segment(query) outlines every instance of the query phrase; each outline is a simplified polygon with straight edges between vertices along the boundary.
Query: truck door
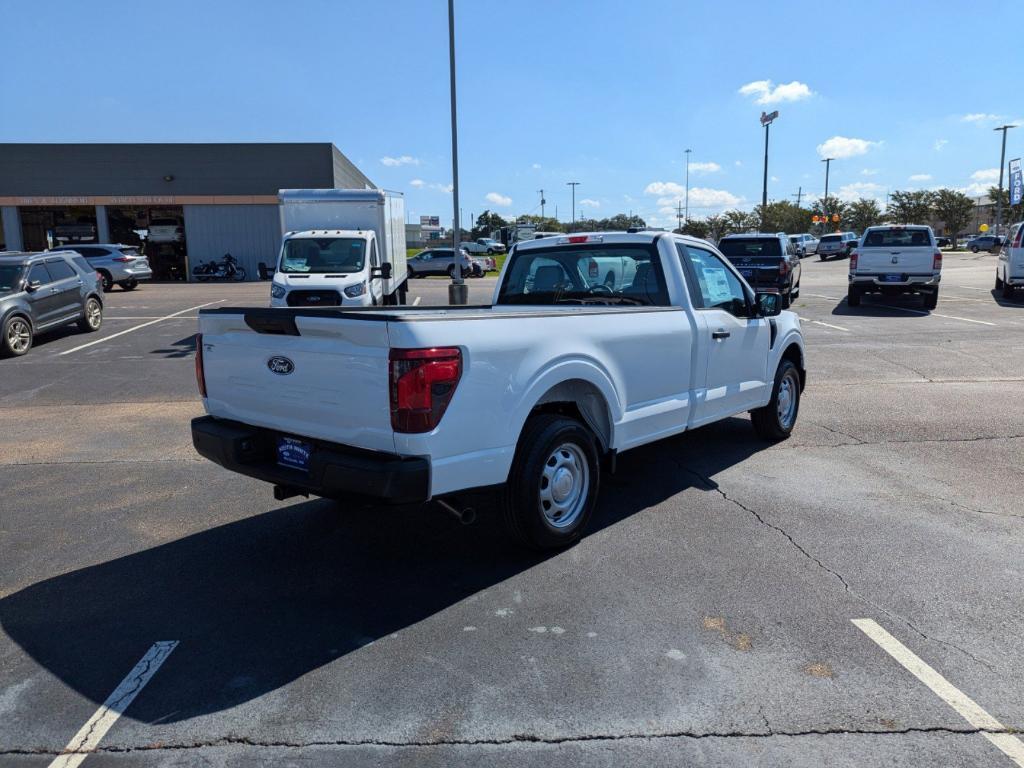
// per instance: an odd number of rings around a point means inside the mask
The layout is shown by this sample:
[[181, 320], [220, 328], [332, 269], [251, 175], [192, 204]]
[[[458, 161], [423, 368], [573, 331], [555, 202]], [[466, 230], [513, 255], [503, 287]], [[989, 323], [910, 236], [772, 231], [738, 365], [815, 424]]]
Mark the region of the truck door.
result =
[[374, 275], [379, 275], [378, 271], [381, 265], [380, 259], [377, 248], [376, 238], [371, 238], [370, 249], [370, 269], [369, 290], [372, 305], [379, 305], [383, 303], [384, 287], [385, 281], [380, 277]]
[[741, 280], [725, 260], [710, 250], [689, 245], [676, 244], [690, 290], [690, 296], [695, 308], [698, 348], [698, 363], [706, 372], [704, 387], [697, 390], [693, 418], [693, 424], [705, 423], [760, 406], [768, 392], [767, 354], [770, 341], [770, 329], [767, 318], [750, 318], [752, 303]]

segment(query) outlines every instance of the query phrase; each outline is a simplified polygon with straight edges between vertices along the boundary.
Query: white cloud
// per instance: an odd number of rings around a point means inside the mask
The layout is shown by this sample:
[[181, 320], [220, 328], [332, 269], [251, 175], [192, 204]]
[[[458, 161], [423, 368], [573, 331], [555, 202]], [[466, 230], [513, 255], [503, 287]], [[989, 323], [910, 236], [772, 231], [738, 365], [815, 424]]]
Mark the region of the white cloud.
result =
[[908, 177], [908, 180], [914, 182], [921, 182], [930, 181], [933, 177], [929, 174], [920, 173], [922, 174], [913, 174]]
[[451, 194], [453, 191], [453, 184], [449, 183], [449, 184], [432, 183], [427, 186], [432, 189], [446, 193]]
[[948, 140], [944, 139], [937, 139], [933, 145], [935, 151], [941, 151], [948, 142]]
[[817, 146], [817, 152], [821, 158], [845, 159], [865, 154], [872, 148], [880, 145], [882, 143], [856, 138], [849, 138], [841, 136], [835, 136]]
[[741, 160], [735, 160], [734, 163], [736, 167], [742, 167], [743, 164]]
[[770, 178], [771, 181], [775, 182], [779, 181], [779, 177], [772, 175]]
[[987, 197], [989, 188], [991, 184], [976, 182], [963, 187], [956, 189], [972, 198]]
[[685, 189], [683, 186], [674, 182], [652, 182], [645, 188], [644, 193], [650, 195], [684, 195]]
[[[723, 209], [737, 206], [741, 203], [742, 199], [725, 190], [700, 187], [691, 187], [689, 191], [689, 206], [691, 210], [696, 209]], [[686, 191], [684, 186], [674, 182], [664, 182], [658, 181], [649, 183], [643, 192], [648, 195], [654, 195], [658, 196], [657, 204], [661, 213], [665, 215], [675, 215], [677, 204], [686, 202]]]
[[417, 158], [407, 155], [401, 155], [403, 156], [395, 157], [387, 156], [380, 158], [380, 162], [387, 167], [397, 167], [407, 165], [420, 165], [421, 161]]
[[496, 192], [490, 192], [485, 195], [485, 199], [492, 204], [504, 207], [509, 207], [512, 203], [512, 199], [509, 197]]
[[410, 180], [409, 185], [415, 188], [423, 188], [426, 184], [425, 180], [417, 179]]
[[988, 113], [970, 113], [962, 116], [961, 121], [978, 123], [976, 122], [992, 121], [1000, 119], [999, 115]]
[[533, 163], [531, 167], [532, 169], [537, 170], [538, 170], [542, 168], [541, 164], [537, 163]]
[[878, 169], [866, 168], [861, 170], [861, 175], [868, 176], [873, 176], [878, 174]]
[[856, 182], [841, 186], [835, 194], [840, 200], [849, 201], [855, 200], [859, 198], [880, 199], [884, 197], [885, 187], [879, 184], [871, 182]]
[[689, 166], [691, 173], [702, 174], [719, 172], [721, 170], [721, 166], [714, 162], [691, 162]]
[[998, 182], [999, 174], [999, 169], [997, 168], [978, 170], [971, 174], [972, 181], [979, 182], [990, 182], [994, 183]]
[[582, 206], [594, 208], [599, 208], [601, 203], [597, 200], [589, 198], [586, 198], [579, 201], [579, 204]]
[[759, 80], [743, 85], [738, 92], [745, 96], [756, 96], [756, 103], [766, 105], [782, 102], [791, 102], [808, 98], [814, 94], [807, 85], [795, 80], [789, 83], [776, 85], [770, 80]]

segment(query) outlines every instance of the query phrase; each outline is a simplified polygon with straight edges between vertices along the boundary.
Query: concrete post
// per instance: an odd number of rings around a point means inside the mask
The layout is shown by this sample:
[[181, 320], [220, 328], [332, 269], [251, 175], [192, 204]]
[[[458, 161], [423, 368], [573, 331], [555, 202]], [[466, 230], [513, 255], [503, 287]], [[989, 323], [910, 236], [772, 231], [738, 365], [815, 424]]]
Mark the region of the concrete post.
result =
[[3, 237], [4, 247], [8, 250], [18, 251], [23, 249], [23, 239], [19, 212], [17, 206], [0, 206], [0, 220], [3, 226]]
[[96, 214], [97, 234], [97, 242], [102, 243], [110, 243], [111, 241], [107, 213], [105, 205], [95, 205]]

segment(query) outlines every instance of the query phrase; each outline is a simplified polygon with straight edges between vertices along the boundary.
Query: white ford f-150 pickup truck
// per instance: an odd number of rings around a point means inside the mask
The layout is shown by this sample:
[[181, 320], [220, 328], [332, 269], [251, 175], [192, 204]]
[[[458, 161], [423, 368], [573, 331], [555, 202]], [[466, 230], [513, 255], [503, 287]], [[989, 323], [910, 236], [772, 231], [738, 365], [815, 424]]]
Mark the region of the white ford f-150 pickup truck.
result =
[[[805, 381], [804, 345], [798, 316], [780, 311], [778, 293], [755, 294], [726, 259], [706, 241], [665, 233], [641, 232], [573, 235], [517, 244], [506, 262], [490, 305], [461, 307], [312, 308], [226, 308], [200, 311], [196, 375], [207, 414], [191, 422], [197, 452], [226, 468], [273, 484], [276, 499], [308, 493], [343, 500], [419, 503], [434, 499], [453, 508], [464, 491], [495, 486], [507, 528], [521, 542], [539, 548], [564, 546], [581, 536], [594, 509], [602, 470], [613, 466], [617, 453], [749, 410], [757, 434], [772, 441], [787, 438], [794, 426]], [[611, 287], [602, 280], [610, 269], [624, 278]]]

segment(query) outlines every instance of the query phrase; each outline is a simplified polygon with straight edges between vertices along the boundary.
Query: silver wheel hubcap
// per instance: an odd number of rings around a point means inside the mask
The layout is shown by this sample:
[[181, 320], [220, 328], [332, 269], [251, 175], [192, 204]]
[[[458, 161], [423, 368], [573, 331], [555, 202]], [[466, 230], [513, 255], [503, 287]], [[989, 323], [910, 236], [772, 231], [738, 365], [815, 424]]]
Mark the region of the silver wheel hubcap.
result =
[[18, 353], [25, 351], [29, 345], [31, 337], [31, 332], [29, 326], [23, 320], [15, 320], [8, 326], [7, 337], [8, 346], [11, 350]]
[[791, 375], [787, 374], [781, 381], [777, 399], [777, 414], [780, 425], [784, 428], [789, 428], [792, 424], [795, 414], [797, 399], [797, 391]]
[[539, 494], [539, 504], [547, 524], [556, 529], [563, 529], [572, 525], [578, 518], [587, 503], [589, 491], [589, 465], [580, 447], [568, 442], [556, 448], [549, 456], [542, 471]]
[[90, 301], [87, 306], [87, 319], [90, 327], [95, 328], [99, 327], [101, 319], [101, 311], [99, 305], [94, 301]]

